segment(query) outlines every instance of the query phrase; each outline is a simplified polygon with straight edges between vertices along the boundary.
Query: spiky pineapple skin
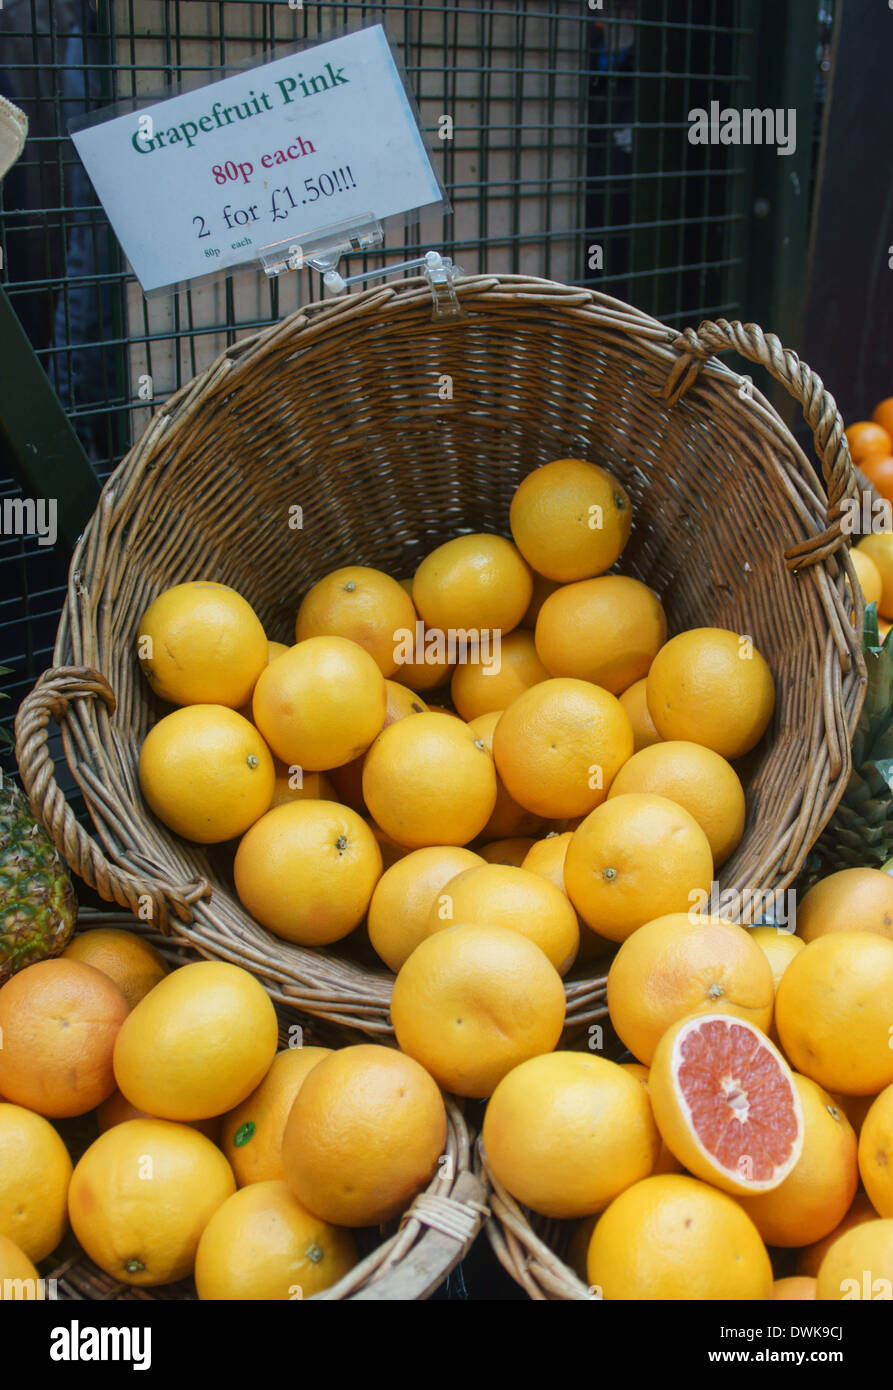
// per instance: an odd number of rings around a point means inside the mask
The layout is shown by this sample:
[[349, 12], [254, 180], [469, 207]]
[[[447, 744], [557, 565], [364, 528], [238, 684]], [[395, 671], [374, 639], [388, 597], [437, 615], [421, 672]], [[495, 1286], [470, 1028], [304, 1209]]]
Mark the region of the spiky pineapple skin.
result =
[[18, 971], [33, 963], [61, 953], [72, 935], [77, 917], [77, 901], [68, 869], [52, 842], [32, 814], [26, 798], [8, 777], [3, 777], [0, 787], [0, 985]]
[[808, 858], [798, 885], [799, 891], [806, 892], [818, 878], [851, 867], [882, 867], [893, 855], [893, 631], [881, 642], [878, 630], [875, 604], [868, 604], [865, 611], [863, 649], [868, 679], [864, 702], [852, 742], [852, 771], [842, 798]]

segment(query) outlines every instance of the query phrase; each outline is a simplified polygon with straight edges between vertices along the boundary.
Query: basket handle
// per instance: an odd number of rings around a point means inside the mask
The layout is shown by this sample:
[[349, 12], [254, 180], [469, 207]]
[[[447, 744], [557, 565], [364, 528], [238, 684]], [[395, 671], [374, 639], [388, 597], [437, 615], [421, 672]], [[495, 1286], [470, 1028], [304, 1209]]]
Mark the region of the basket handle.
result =
[[670, 371], [664, 389], [664, 398], [673, 406], [695, 381], [707, 359], [717, 353], [733, 349], [749, 361], [763, 366], [802, 407], [803, 415], [812, 432], [828, 495], [827, 527], [824, 532], [790, 548], [785, 555], [787, 565], [793, 571], [822, 562], [848, 542], [840, 525], [844, 500], [858, 497], [858, 482], [844, 433], [844, 426], [834, 398], [825, 388], [821, 378], [793, 352], [784, 348], [777, 336], [765, 332], [757, 325], [720, 319], [703, 321], [697, 329], [689, 328], [674, 337], [673, 344], [680, 354]]
[[16, 757], [22, 782], [33, 811], [62, 855], [86, 883], [108, 901], [113, 901], [138, 916], [147, 895], [152, 899], [157, 925], [162, 932], [169, 932], [169, 908], [183, 921], [192, 920], [191, 903], [210, 895], [210, 887], [204, 879], [178, 890], [169, 884], [138, 877], [111, 861], [98, 841], [89, 835], [77, 820], [56, 780], [49, 750], [47, 728], [51, 719], [62, 727], [73, 704], [82, 700], [102, 700], [111, 715], [116, 707], [116, 698], [104, 675], [88, 667], [59, 667], [46, 670], [21, 704], [15, 720]]

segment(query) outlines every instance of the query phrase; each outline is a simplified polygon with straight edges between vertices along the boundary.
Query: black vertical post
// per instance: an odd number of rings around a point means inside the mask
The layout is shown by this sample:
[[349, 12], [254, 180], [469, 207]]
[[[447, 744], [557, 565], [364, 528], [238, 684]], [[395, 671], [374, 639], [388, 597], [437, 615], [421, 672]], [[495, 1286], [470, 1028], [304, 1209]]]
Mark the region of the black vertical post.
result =
[[875, 0], [837, 0], [830, 94], [808, 279], [808, 298], [802, 355], [827, 383], [848, 422], [870, 416], [876, 402], [893, 394], [893, 144], [893, 125], [885, 109], [893, 50], [893, 9]]

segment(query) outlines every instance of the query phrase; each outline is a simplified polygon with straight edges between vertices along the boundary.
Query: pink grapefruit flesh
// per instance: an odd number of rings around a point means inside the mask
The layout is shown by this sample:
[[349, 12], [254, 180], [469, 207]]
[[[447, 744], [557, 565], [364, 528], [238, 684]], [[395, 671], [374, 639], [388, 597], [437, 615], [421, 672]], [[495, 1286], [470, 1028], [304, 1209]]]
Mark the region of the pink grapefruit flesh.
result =
[[766, 1034], [747, 1021], [723, 1014], [693, 1016], [673, 1026], [662, 1038], [649, 1081], [657, 1122], [667, 1145], [689, 1171], [729, 1191], [742, 1194], [772, 1190], [786, 1178], [800, 1158], [803, 1142], [802, 1111], [790, 1068]]

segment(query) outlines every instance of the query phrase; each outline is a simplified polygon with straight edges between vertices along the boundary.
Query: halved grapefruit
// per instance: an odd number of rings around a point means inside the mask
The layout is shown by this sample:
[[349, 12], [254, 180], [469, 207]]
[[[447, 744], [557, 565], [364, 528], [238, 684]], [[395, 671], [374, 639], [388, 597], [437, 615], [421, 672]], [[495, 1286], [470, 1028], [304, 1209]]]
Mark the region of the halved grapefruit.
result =
[[732, 1194], [743, 1195], [769, 1191], [780, 1185], [797, 1163], [802, 1151], [804, 1126], [801, 1105], [790, 1067], [765, 1034], [748, 1021], [720, 1013], [690, 1015], [670, 1027], [657, 1045], [649, 1075], [649, 1092], [657, 1125], [666, 1145], [689, 1172]]

